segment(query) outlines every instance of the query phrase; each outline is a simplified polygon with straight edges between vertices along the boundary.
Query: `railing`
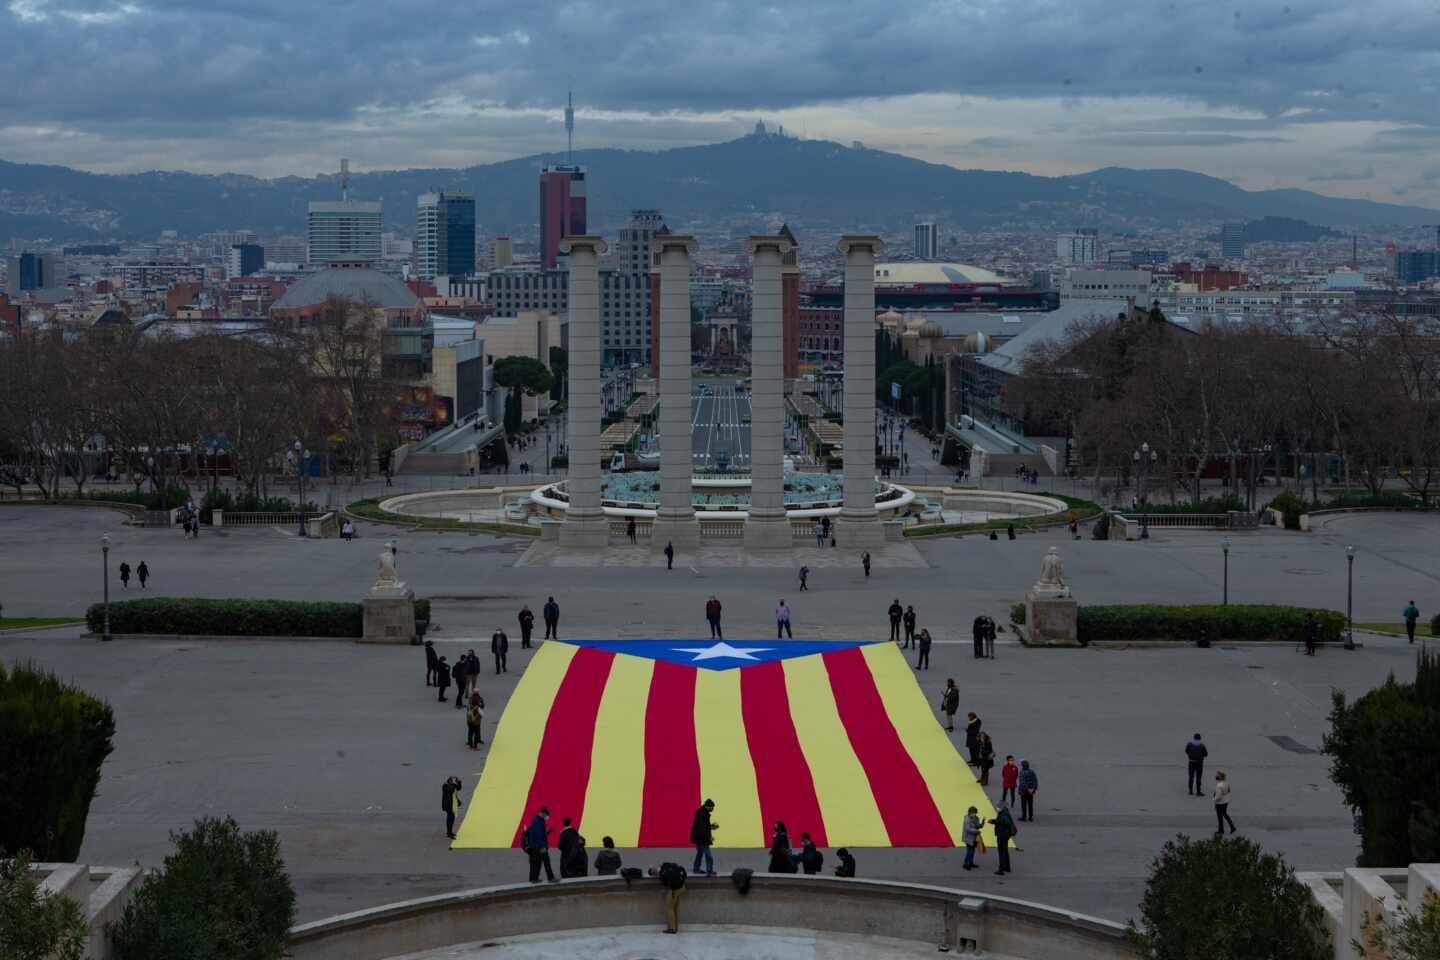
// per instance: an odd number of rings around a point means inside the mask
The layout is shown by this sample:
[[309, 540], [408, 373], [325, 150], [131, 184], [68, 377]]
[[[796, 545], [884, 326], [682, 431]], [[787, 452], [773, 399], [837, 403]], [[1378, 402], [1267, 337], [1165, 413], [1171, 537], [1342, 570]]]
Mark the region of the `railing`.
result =
[[705, 520], [700, 523], [701, 537], [708, 539], [738, 539], [744, 537], [744, 520]]
[[1125, 523], [1152, 528], [1185, 529], [1245, 529], [1259, 527], [1259, 514], [1244, 512], [1214, 513], [1132, 513], [1123, 514], [1116, 512], [1115, 518]]
[[[221, 515], [222, 519], [221, 525], [226, 527], [233, 526], [273, 526], [298, 525], [302, 516], [300, 512], [255, 512], [215, 511], [215, 515]], [[307, 522], [322, 518], [325, 514], [319, 510], [303, 514]]]
[[[611, 536], [628, 537], [626, 520], [609, 520], [609, 531]], [[637, 538], [650, 538], [653, 534], [653, 522], [636, 520], [636, 532]]]

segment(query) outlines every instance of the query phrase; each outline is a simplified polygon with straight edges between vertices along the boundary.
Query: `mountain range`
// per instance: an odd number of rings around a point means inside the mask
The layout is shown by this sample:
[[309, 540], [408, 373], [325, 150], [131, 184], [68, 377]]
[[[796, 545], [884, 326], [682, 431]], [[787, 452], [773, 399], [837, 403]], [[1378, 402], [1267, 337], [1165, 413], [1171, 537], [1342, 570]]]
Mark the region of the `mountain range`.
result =
[[[1063, 177], [951, 167], [880, 150], [769, 134], [748, 136], [722, 143], [649, 152], [606, 149], [576, 151], [573, 161], [587, 166], [590, 230], [620, 226], [631, 208], [659, 208], [677, 232], [698, 224], [760, 230], [782, 218], [800, 229], [858, 231], [903, 228], [918, 220], [936, 220], [949, 229], [1055, 230], [1085, 225], [1116, 230], [1280, 217], [1336, 228], [1440, 223], [1440, 210], [1330, 197], [1299, 189], [1249, 191], [1217, 178], [1184, 170], [1109, 168]], [[339, 198], [339, 174], [265, 179], [236, 174], [205, 175], [181, 172], [95, 174], [60, 166], [0, 162], [0, 240], [95, 241], [101, 239], [149, 239], [170, 228], [185, 236], [220, 230], [252, 229], [264, 236], [303, 233], [307, 201]], [[566, 160], [563, 154], [549, 154], [457, 169], [415, 169], [351, 174], [350, 197], [384, 201], [387, 228], [407, 235], [413, 228], [416, 195], [434, 188], [474, 192], [481, 234], [533, 235], [537, 218], [539, 166]]]

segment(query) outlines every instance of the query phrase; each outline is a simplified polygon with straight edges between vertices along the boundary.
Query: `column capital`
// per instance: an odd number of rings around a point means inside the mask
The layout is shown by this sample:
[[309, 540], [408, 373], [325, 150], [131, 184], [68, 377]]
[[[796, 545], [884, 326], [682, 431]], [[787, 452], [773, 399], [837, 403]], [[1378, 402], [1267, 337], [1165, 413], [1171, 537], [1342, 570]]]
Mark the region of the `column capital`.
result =
[[754, 235], [746, 239], [745, 248], [747, 255], [754, 256], [761, 249], [773, 249], [777, 254], [782, 255], [792, 249], [793, 245], [789, 238], [782, 235]]
[[848, 255], [851, 251], [857, 248], [868, 248], [872, 254], [879, 254], [884, 246], [884, 242], [878, 235], [843, 235], [837, 243], [837, 249], [844, 254]]
[[680, 248], [687, 256], [691, 254], [698, 248], [698, 244], [694, 237], [689, 235], [665, 234], [652, 237], [652, 243], [662, 255], [669, 250]]
[[598, 256], [606, 253], [608, 246], [607, 242], [601, 237], [597, 235], [563, 237], [559, 242], [559, 252], [567, 254], [584, 250], [588, 250]]

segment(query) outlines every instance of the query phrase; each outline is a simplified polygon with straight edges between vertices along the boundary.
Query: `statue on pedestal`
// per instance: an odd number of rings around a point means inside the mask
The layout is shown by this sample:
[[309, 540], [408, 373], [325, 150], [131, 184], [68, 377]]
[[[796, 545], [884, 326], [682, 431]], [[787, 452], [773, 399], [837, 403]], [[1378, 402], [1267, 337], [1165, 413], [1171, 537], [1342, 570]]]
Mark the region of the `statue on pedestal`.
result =
[[1059, 556], [1057, 548], [1052, 545], [1042, 560], [1040, 579], [1034, 585], [1034, 592], [1045, 594], [1064, 595], [1068, 593], [1068, 588], [1064, 580], [1063, 562]]
[[395, 541], [387, 541], [378, 559], [378, 573], [375, 587], [394, 587], [398, 582], [395, 561]]

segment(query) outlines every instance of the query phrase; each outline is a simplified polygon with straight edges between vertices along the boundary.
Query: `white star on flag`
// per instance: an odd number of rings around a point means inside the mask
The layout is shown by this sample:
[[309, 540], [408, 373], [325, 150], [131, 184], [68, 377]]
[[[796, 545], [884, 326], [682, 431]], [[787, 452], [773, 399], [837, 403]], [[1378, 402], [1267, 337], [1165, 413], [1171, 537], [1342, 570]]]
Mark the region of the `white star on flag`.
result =
[[722, 641], [703, 648], [673, 648], [678, 652], [694, 654], [692, 662], [724, 658], [753, 661], [759, 660], [751, 654], [770, 651], [774, 648], [736, 648]]

